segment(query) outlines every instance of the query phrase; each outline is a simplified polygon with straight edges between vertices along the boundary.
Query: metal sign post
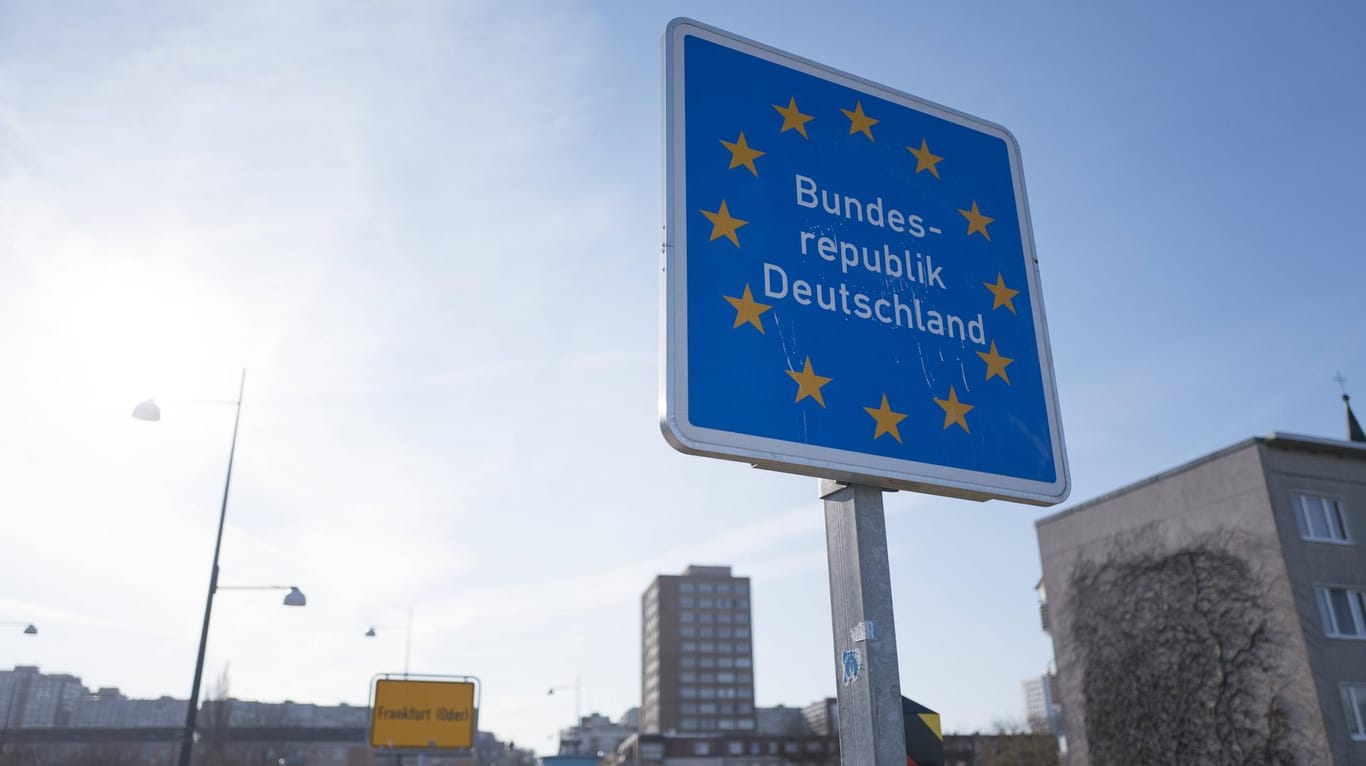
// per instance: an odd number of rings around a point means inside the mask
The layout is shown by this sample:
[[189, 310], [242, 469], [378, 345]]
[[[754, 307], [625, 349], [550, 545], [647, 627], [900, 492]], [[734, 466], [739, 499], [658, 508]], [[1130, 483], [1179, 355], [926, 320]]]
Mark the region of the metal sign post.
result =
[[904, 766], [906, 760], [901, 693], [882, 489], [820, 480], [820, 495], [824, 501], [839, 712], [840, 763], [850, 766]]

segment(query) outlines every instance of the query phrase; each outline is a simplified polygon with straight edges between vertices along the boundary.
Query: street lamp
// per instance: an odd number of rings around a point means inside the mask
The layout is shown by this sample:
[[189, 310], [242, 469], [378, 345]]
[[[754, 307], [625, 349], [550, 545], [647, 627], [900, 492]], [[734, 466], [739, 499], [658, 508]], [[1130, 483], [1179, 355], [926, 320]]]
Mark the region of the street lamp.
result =
[[[234, 401], [213, 403], [233, 404], [235, 408], [234, 424], [220, 509], [215, 545], [193, 680], [186, 716], [178, 762], [179, 766], [189, 766], [192, 753], [200, 689], [214, 595], [218, 588], [219, 560], [230, 487], [246, 374], [245, 368], [241, 376], [238, 398]], [[135, 406], [132, 415], [137, 419], [152, 422], [160, 420], [160, 407], [150, 399]]]
[[[409, 665], [411, 650], [413, 627], [413, 611], [410, 607], [408, 614], [408, 621], [406, 627], [406, 640], [403, 675], [406, 678], [409, 672]], [[363, 635], [368, 638], [373, 638], [377, 636], [377, 628], [382, 629], [397, 629], [399, 626], [371, 625]]]
[[216, 590], [285, 590], [289, 591], [285, 596], [283, 600], [283, 605], [287, 606], [298, 607], [306, 606], [307, 600], [305, 596], [300, 589], [296, 586], [266, 585], [268, 586], [218, 586]]
[[556, 686], [548, 688], [547, 696], [552, 696], [558, 691], [573, 690], [575, 694], [575, 727], [581, 723], [580, 696], [580, 677], [576, 675], [575, 681], [574, 685]]

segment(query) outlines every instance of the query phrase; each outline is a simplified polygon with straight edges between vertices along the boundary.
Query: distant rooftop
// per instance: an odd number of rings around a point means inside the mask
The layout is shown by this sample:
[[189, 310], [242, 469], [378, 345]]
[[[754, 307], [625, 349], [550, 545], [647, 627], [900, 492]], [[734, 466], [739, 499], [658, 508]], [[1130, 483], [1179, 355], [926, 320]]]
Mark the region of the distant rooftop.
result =
[[1037, 520], [1035, 526], [1041, 526], [1084, 509], [1195, 468], [1206, 463], [1257, 444], [1263, 444], [1269, 448], [1326, 454], [1353, 459], [1366, 459], [1366, 443], [1281, 432], [1274, 432], [1264, 437], [1251, 437], [1167, 470], [1113, 490]]
[[684, 571], [684, 576], [717, 576], [728, 577], [732, 575], [732, 568], [729, 566], [712, 566], [690, 565]]

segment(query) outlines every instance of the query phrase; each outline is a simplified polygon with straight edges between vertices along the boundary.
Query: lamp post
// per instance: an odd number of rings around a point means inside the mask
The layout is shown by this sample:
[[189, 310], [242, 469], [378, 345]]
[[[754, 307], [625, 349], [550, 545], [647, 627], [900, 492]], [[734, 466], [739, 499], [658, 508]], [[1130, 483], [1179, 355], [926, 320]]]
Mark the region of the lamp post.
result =
[[[219, 560], [230, 487], [246, 374], [245, 368], [242, 372], [237, 400], [229, 402], [235, 406], [234, 422], [211, 569], [198, 650], [178, 762], [179, 766], [189, 766], [193, 749], [199, 697], [214, 595], [218, 588]], [[150, 399], [137, 405], [132, 414], [137, 419], [154, 422], [160, 420], [160, 408]]]
[[217, 590], [285, 590], [289, 591], [283, 599], [283, 605], [298, 607], [306, 606], [307, 600], [305, 596], [297, 586], [268, 585], [262, 586], [235, 586], [223, 585], [217, 587]]
[[566, 742], [562, 737], [560, 745], [559, 753], [563, 755], [579, 755], [583, 736], [580, 703], [580, 677], [576, 675], [574, 684], [570, 686], [553, 686], [548, 689], [547, 695], [552, 696], [558, 691], [562, 691], [572, 689], [575, 694], [575, 716], [571, 729], [576, 732], [576, 739], [572, 740], [572, 752], [566, 752]]
[[[403, 674], [406, 679], [409, 672], [409, 663], [411, 650], [413, 627], [413, 611], [410, 607], [408, 614], [408, 620], [406, 628], [406, 638], [404, 664]], [[398, 626], [370, 625], [364, 635], [368, 638], [374, 638], [377, 634], [376, 629], [396, 629]]]
[[575, 726], [579, 725], [581, 721], [580, 696], [580, 678], [577, 674], [573, 685], [549, 687], [547, 695], [552, 696], [558, 691], [573, 690], [575, 694]]

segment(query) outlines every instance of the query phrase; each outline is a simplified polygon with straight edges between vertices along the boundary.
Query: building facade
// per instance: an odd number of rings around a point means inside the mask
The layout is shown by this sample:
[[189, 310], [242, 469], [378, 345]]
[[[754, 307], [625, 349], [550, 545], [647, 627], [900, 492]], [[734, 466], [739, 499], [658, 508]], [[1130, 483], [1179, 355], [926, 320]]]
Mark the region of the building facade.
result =
[[35, 666], [18, 666], [10, 671], [0, 671], [0, 723], [5, 728], [42, 728], [63, 727], [69, 725], [77, 708], [89, 694], [78, 677], [62, 674], [43, 674]]
[[1047, 734], [1057, 737], [1062, 737], [1061, 718], [1061, 707], [1056, 703], [1054, 690], [1056, 677], [1050, 673], [1040, 677], [1028, 680], [1023, 683], [1026, 715], [1025, 720], [1030, 732], [1034, 734]]
[[559, 734], [558, 756], [590, 756], [595, 758], [614, 753], [621, 743], [638, 731], [631, 722], [634, 717], [628, 713], [615, 723], [606, 716], [596, 713], [581, 717], [576, 725], [562, 729]]
[[642, 703], [640, 711], [640, 731], [644, 734], [751, 732], [755, 730], [750, 578], [733, 576], [729, 566], [690, 566], [680, 575], [659, 575], [642, 595]]
[[1297, 755], [1303, 763], [1366, 764], [1366, 546], [1366, 444], [1291, 435], [1277, 434], [1248, 440], [1036, 522], [1042, 564], [1045, 625], [1053, 639], [1058, 681], [1056, 689], [1064, 720], [1069, 766], [1092, 764], [1085, 689], [1087, 671], [1077, 629], [1083, 619], [1077, 574], [1092, 562], [1111, 560], [1135, 540], [1156, 551], [1176, 551], [1196, 540], [1223, 540], [1223, 549], [1247, 564], [1258, 593], [1258, 616], [1278, 641], [1278, 692], [1292, 716], [1290, 723], [1299, 739]]

